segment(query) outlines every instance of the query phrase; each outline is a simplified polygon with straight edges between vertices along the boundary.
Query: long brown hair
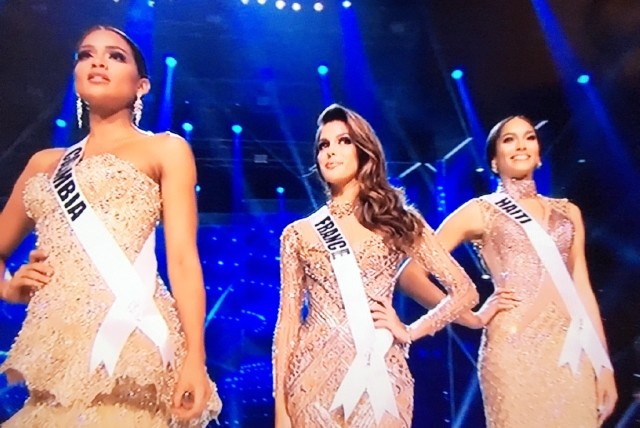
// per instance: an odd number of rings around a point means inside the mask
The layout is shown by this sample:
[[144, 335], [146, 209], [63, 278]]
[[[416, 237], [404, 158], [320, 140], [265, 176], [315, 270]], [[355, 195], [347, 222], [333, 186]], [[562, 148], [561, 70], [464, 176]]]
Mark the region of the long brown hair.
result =
[[[317, 163], [318, 141], [322, 127], [329, 122], [340, 121], [346, 124], [353, 142], [356, 146], [358, 157], [358, 170], [356, 178], [360, 187], [357, 198], [357, 202], [360, 208], [356, 213], [358, 219], [363, 226], [381, 233], [387, 243], [400, 250], [406, 252], [421, 234], [424, 227], [423, 221], [414, 208], [407, 206], [405, 194], [402, 189], [393, 186], [388, 182], [385, 157], [381, 143], [371, 126], [364, 118], [355, 112], [338, 104], [332, 104], [321, 113], [317, 121], [318, 127], [316, 135], [316, 167], [320, 174], [320, 169]], [[322, 179], [329, 191], [328, 183]]]

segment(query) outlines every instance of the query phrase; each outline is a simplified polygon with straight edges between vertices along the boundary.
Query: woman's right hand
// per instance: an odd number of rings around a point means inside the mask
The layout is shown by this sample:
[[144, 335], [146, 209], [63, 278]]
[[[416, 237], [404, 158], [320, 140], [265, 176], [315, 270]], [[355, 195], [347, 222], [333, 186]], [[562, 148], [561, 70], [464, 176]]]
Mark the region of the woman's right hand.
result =
[[53, 270], [48, 264], [44, 263], [48, 256], [44, 250], [40, 249], [35, 249], [30, 252], [29, 257], [29, 262], [21, 266], [13, 275], [9, 281], [5, 281], [2, 288], [2, 298], [7, 301], [17, 303], [21, 302], [25, 303], [29, 302], [34, 293], [47, 284], [48, 284], [53, 274]]
[[493, 293], [485, 302], [482, 306], [475, 314], [480, 321], [482, 327], [486, 326], [498, 312], [513, 309], [522, 301], [516, 297], [513, 290], [500, 290]]

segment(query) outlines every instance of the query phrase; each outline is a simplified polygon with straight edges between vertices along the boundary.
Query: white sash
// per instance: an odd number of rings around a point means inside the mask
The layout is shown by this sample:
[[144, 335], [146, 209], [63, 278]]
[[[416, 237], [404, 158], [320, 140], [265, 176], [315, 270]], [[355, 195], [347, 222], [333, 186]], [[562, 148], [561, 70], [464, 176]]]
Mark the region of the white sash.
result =
[[495, 193], [483, 196], [481, 198], [491, 203], [503, 212], [511, 219], [522, 227], [561, 297], [571, 317], [571, 321], [559, 360], [559, 365], [569, 364], [575, 375], [578, 371], [581, 354], [583, 350], [590, 360], [596, 374], [600, 375], [602, 368], [607, 368], [613, 370], [609, 357], [601, 341], [578, 293], [572, 278], [554, 241], [538, 222], [533, 219], [524, 209], [504, 193]]
[[346, 421], [350, 416], [364, 392], [368, 393], [377, 424], [382, 418], [386, 409], [394, 417], [399, 417], [391, 381], [385, 361], [385, 356], [393, 342], [393, 336], [388, 329], [375, 329], [370, 309], [355, 256], [344, 236], [333, 219], [327, 207], [325, 205], [308, 218], [331, 256], [331, 262], [340, 291], [348, 322], [355, 345], [356, 355], [334, 397], [330, 410], [343, 406]]
[[157, 262], [155, 255], [155, 232], [151, 232], [133, 265], [122, 250], [112, 235], [98, 217], [83, 194], [76, 180], [74, 168], [82, 157], [86, 139], [67, 149], [56, 169], [51, 182], [55, 195], [74, 233], [115, 298], [114, 302], [98, 330], [91, 353], [89, 370], [94, 371], [102, 362], [108, 373], [112, 375], [122, 349], [132, 332], [137, 328], [141, 331], [157, 346], [164, 365], [173, 364], [174, 350], [166, 322], [160, 313], [153, 299], [156, 286]]

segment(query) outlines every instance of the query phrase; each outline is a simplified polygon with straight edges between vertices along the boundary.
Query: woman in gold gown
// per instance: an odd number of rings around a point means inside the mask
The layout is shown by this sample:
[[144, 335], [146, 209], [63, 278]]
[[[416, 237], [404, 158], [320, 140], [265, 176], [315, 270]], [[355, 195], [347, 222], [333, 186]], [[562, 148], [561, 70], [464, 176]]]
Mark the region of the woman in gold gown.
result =
[[[484, 328], [479, 357], [479, 374], [487, 426], [496, 428], [525, 427], [576, 427], [587, 428], [599, 426], [613, 411], [617, 397], [612, 368], [607, 355], [605, 337], [597, 304], [589, 282], [584, 251], [584, 227], [579, 208], [565, 199], [554, 199], [538, 195], [532, 173], [540, 164], [540, 147], [536, 131], [529, 120], [520, 116], [505, 118], [492, 129], [487, 141], [487, 158], [494, 173], [500, 177], [501, 184], [495, 195], [508, 196], [534, 221], [542, 227], [538, 234], [547, 234], [556, 246], [576, 293], [571, 301], [565, 300], [541, 257], [525, 230], [514, 218], [521, 218], [515, 207], [504, 210], [484, 197], [473, 199], [448, 217], [438, 229], [437, 236], [450, 252], [464, 241], [472, 242], [481, 256], [494, 282], [495, 292], [478, 311], [465, 314], [455, 322], [474, 328]], [[437, 304], [443, 294], [434, 286], [430, 286], [416, 264], [411, 262], [398, 279], [412, 295], [427, 307]], [[580, 322], [593, 327], [588, 331], [581, 327], [581, 335], [591, 334], [585, 347], [578, 347], [574, 358], [565, 358], [570, 347], [568, 336], [573, 324], [576, 303], [585, 310], [586, 319]]]
[[[329, 193], [328, 212], [332, 221], [344, 232], [344, 245], [349, 247], [356, 276], [347, 281], [344, 290], [333, 266], [334, 254], [329, 254], [317, 232], [327, 234], [326, 229], [315, 229], [309, 217], [286, 226], [281, 239], [281, 299], [274, 340], [274, 386], [276, 427], [411, 427], [413, 405], [413, 380], [406, 363], [403, 346], [420, 337], [433, 334], [477, 302], [477, 294], [469, 278], [435, 238], [432, 230], [416, 211], [406, 206], [402, 192], [388, 184], [384, 156], [380, 142], [368, 123], [356, 113], [339, 105], [331, 105], [319, 116], [316, 140], [316, 165]], [[448, 296], [431, 313], [415, 322], [410, 328], [395, 328], [387, 318], [378, 316], [377, 307], [390, 305], [399, 264], [408, 256], [413, 257], [424, 271], [432, 273], [448, 289]], [[362, 331], [368, 326], [383, 336], [389, 334], [389, 345], [376, 354], [376, 344], [365, 340], [364, 347], [373, 350], [362, 362], [358, 348]], [[359, 319], [361, 327], [355, 328], [350, 313], [355, 301], [345, 297], [358, 286], [366, 313]], [[310, 312], [304, 321], [300, 317], [306, 295]], [[385, 400], [378, 399], [386, 387], [389, 392]], [[378, 372], [368, 370], [378, 363]]]
[[[151, 88], [141, 50], [121, 31], [110, 27], [95, 27], [80, 40], [74, 72], [79, 121], [88, 106], [90, 133], [77, 150], [46, 149], [34, 155], [20, 176], [0, 217], [0, 277], [4, 277], [5, 260], [34, 227], [38, 244], [29, 261], [0, 286], [1, 297], [6, 301], [28, 303], [26, 319], [1, 370], [12, 380], [25, 380], [30, 393], [25, 405], [3, 427], [131, 427], [204, 426], [219, 414], [221, 403], [205, 368], [204, 331], [205, 294], [196, 244], [195, 164], [188, 143], [173, 134], [153, 135], [137, 128], [143, 97]], [[126, 264], [137, 266], [141, 252], [149, 247], [153, 267], [146, 276], [149, 293], [143, 297], [137, 286], [144, 282], [133, 275], [118, 283], [109, 280], [98, 266], [105, 266], [105, 262], [89, 255], [107, 245], [106, 240], [99, 242], [75, 223], [80, 218], [85, 219], [94, 211], [93, 219], [103, 228]], [[164, 221], [169, 275], [174, 299], [156, 273], [152, 242], [158, 220]], [[73, 169], [60, 160], [81, 152]], [[69, 171], [51, 180], [54, 171]]]

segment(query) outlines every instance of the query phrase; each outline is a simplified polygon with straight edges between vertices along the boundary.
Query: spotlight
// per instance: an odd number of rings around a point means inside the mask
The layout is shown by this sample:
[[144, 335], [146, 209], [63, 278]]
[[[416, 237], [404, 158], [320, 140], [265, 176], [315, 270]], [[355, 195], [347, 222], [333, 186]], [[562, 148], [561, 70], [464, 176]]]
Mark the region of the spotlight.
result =
[[277, 0], [275, 3], [276, 8], [280, 10], [281, 10], [286, 6], [286, 2], [283, 0]]
[[148, 0], [147, 5], [150, 7], [154, 7], [155, 5], [155, 1], [153, 0]]
[[55, 120], [55, 125], [60, 128], [65, 128], [67, 125], [66, 121], [63, 119], [58, 118], [58, 119]]
[[266, 0], [257, 0], [258, 4], [262, 5], [266, 4]]
[[481, 173], [485, 171], [486, 170], [482, 167], [477, 167], [475, 170], [476, 172]]
[[325, 76], [328, 74], [329, 70], [329, 68], [325, 65], [320, 65], [319, 67], [318, 65], [317, 72], [318, 72], [320, 76]]
[[294, 2], [292, 5], [292, 10], [296, 11], [296, 12], [301, 10], [301, 4], [297, 2]]
[[241, 125], [237, 124], [233, 124], [231, 128], [232, 132], [238, 135], [242, 133], [243, 129]]
[[285, 191], [284, 187], [279, 186], [279, 187], [276, 188], [276, 193], [280, 195], [282, 195], [286, 192]]
[[315, 11], [319, 12], [323, 10], [324, 8], [323, 4], [320, 2], [316, 2], [313, 7]]
[[245, 5], [249, 4], [249, 0], [241, 0], [241, 3]]
[[590, 79], [590, 76], [586, 74], [582, 74], [577, 78], [577, 82], [580, 84], [584, 84], [582, 85], [589, 83]]
[[169, 56], [165, 58], [165, 63], [169, 68], [173, 68], [177, 66], [177, 60], [173, 57]]
[[201, 190], [201, 186], [198, 184], [196, 184], [195, 189], [196, 193], [199, 193]]
[[192, 124], [188, 122], [184, 122], [182, 125], [182, 129], [186, 132], [188, 133], [193, 131], [194, 128]]
[[462, 78], [464, 74], [462, 70], [458, 69], [456, 69], [452, 71], [451, 76], [453, 79], [458, 80]]
[[342, 2], [342, 6], [345, 8], [350, 8], [352, 6], [352, 2], [347, 0], [346, 0]]

